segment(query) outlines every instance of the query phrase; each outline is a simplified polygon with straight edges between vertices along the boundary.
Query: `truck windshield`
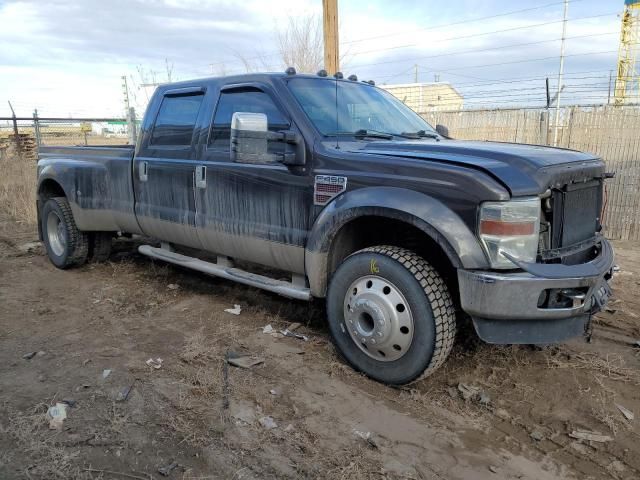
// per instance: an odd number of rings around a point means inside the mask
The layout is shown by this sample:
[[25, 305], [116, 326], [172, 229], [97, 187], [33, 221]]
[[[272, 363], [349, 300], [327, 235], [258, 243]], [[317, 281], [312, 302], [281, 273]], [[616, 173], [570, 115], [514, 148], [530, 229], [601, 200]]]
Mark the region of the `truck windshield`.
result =
[[335, 82], [320, 78], [294, 78], [289, 81], [288, 86], [307, 115], [321, 133], [327, 136], [338, 135], [371, 136], [366, 133], [406, 137], [435, 136], [435, 131], [426, 121], [400, 101], [384, 90], [362, 83], [342, 81]]

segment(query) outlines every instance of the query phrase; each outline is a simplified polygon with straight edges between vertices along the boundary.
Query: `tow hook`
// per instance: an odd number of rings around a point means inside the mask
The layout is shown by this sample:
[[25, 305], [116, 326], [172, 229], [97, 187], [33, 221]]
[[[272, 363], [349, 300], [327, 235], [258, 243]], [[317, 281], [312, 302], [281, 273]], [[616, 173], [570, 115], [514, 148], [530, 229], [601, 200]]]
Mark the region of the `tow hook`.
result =
[[568, 299], [572, 301], [572, 308], [577, 308], [583, 306], [585, 301], [586, 296], [585, 293], [575, 289], [564, 289], [559, 292], [561, 297]]

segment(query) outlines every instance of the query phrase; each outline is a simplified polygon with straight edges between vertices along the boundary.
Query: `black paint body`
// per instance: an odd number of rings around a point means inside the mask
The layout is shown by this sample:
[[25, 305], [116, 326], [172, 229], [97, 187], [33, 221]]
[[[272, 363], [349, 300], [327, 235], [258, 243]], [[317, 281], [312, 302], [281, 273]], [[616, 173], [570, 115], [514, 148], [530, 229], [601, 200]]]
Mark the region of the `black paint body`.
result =
[[[604, 162], [590, 155], [574, 151], [527, 145], [426, 138], [411, 140], [390, 140], [324, 137], [314, 127], [286, 85], [294, 77], [282, 74], [251, 74], [239, 76], [188, 81], [159, 87], [149, 104], [135, 150], [130, 147], [42, 147], [39, 165], [39, 192], [59, 188], [69, 198], [79, 229], [143, 233], [164, 241], [226, 255], [307, 276], [313, 295], [324, 296], [327, 280], [327, 256], [340, 229], [354, 219], [363, 216], [380, 216], [405, 222], [421, 230], [441, 246], [454, 268], [489, 269], [489, 263], [477, 238], [478, 209], [482, 202], [538, 195], [557, 185], [603, 177]], [[268, 94], [301, 140], [296, 147], [302, 165], [233, 163], [227, 149], [209, 146], [209, 130], [222, 91], [244, 88], [256, 89]], [[204, 93], [191, 144], [180, 147], [150, 145], [153, 128], [163, 98], [182, 91]], [[347, 190], [325, 206], [314, 205], [314, 179], [317, 174], [347, 177]], [[204, 189], [197, 186], [196, 168], [205, 167]]]

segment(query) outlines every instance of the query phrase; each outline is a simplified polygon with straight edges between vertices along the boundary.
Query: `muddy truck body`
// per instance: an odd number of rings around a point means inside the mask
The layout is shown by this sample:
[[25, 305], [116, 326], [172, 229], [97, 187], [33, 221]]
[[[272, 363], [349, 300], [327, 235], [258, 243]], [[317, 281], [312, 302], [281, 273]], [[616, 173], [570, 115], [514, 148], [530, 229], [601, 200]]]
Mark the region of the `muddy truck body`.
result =
[[529, 145], [453, 140], [440, 125], [435, 129], [391, 95], [368, 82], [289, 73], [255, 74], [181, 82], [158, 87], [148, 106], [135, 147], [41, 147], [38, 168], [39, 231], [51, 261], [61, 269], [108, 258], [112, 237], [121, 234], [141, 235], [156, 240], [138, 248], [143, 255], [302, 300], [326, 299], [327, 322], [337, 349], [353, 367], [382, 382], [402, 385], [427, 375], [443, 363], [453, 345], [457, 322], [470, 317], [481, 340], [501, 344], [550, 344], [583, 334], [592, 316], [607, 302], [614, 259], [610, 243], [601, 235], [605, 169], [601, 159], [577, 151]]

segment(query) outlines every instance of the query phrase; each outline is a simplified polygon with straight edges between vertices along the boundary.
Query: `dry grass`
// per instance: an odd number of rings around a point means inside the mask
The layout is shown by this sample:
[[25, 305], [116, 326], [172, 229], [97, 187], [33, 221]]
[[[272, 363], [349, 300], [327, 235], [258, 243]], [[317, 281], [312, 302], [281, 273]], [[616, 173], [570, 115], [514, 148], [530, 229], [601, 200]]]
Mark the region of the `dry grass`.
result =
[[1, 207], [17, 220], [31, 224], [35, 224], [37, 220], [35, 200], [36, 196], [36, 162], [31, 160], [25, 160], [14, 156], [0, 157], [0, 171], [3, 173], [0, 176], [0, 203]]
[[603, 355], [592, 353], [581, 353], [572, 355], [558, 355], [546, 357], [549, 368], [564, 369], [568, 369], [589, 370], [612, 380], [640, 385], [640, 371], [626, 366], [624, 359], [618, 354], [607, 354]]
[[5, 435], [17, 444], [21, 450], [30, 460], [30, 464], [23, 473], [25, 478], [67, 479], [71, 478], [78, 479], [91, 479], [92, 477], [78, 466], [76, 461], [79, 454], [78, 450], [70, 452], [58, 442], [59, 432], [49, 430], [46, 414], [47, 406], [40, 403], [29, 412], [10, 411], [8, 416], [9, 422], [5, 431], [0, 425], [0, 434]]

